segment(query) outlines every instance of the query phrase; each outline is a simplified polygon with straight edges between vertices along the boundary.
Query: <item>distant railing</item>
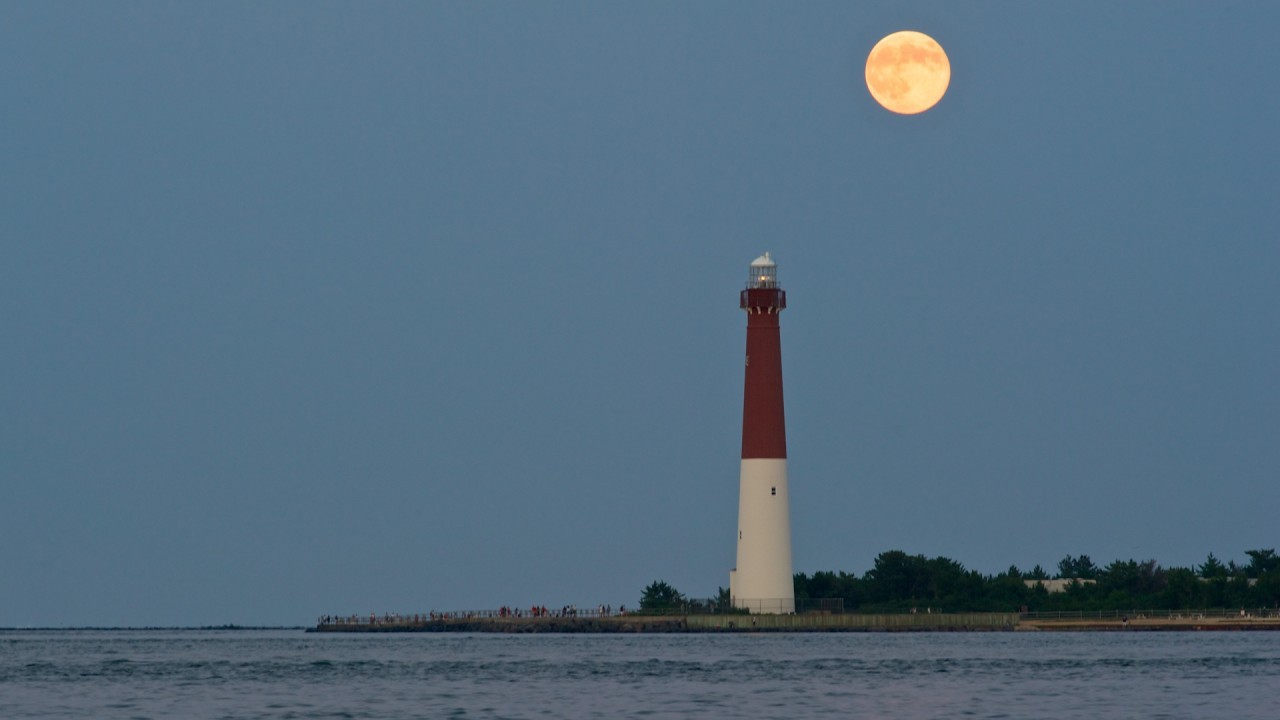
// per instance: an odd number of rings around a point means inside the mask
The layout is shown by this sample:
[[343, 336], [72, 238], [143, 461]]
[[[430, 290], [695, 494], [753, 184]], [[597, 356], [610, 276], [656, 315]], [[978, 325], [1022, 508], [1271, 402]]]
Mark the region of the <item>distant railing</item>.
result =
[[792, 614], [796, 612], [796, 601], [792, 598], [779, 598], [769, 599], [735, 599], [733, 603], [736, 609], [745, 611], [752, 614]]
[[319, 625], [350, 626], [409, 626], [440, 621], [482, 619], [563, 618], [599, 618], [628, 614], [626, 610], [605, 605], [587, 608], [580, 608], [572, 605], [559, 608], [548, 608], [544, 606], [521, 608], [502, 607], [498, 609], [454, 611], [435, 611], [407, 614], [403, 613], [323, 615], [318, 618]]
[[602, 605], [591, 607], [566, 606], [559, 608], [540, 606], [524, 608], [504, 607], [496, 609], [476, 610], [432, 611], [425, 613], [402, 613], [323, 615], [318, 618], [317, 625], [344, 627], [411, 627], [435, 622], [495, 619], [579, 618], [592, 619], [633, 615], [666, 615], [675, 616], [717, 614], [790, 614], [793, 606], [796, 613], [844, 614], [844, 602], [842, 598], [807, 598], [794, 600], [794, 605], [789, 607], [790, 600], [755, 600], [746, 608], [725, 607], [715, 599], [692, 599], [673, 607], [641, 609], [633, 607]]
[[766, 599], [736, 600], [734, 609], [740, 612], [747, 612], [757, 614], [805, 614], [809, 613], [844, 614], [844, 598], [780, 598], [778, 599]]
[[805, 598], [803, 599], [796, 599], [795, 603], [796, 607], [796, 612], [801, 614], [808, 613], [844, 614], [844, 598]]
[[[783, 611], [785, 601], [752, 601], [749, 608], [730, 608], [719, 604], [714, 600], [693, 600], [675, 607], [644, 610], [604, 605], [589, 607], [566, 606], [556, 609], [541, 607], [451, 611], [404, 614], [400, 613], [324, 615], [319, 618], [317, 625], [335, 627], [370, 627], [389, 628], [422, 626], [429, 623], [483, 619], [554, 619], [573, 618], [592, 619], [638, 615], [667, 616], [757, 614], [807, 614], [846, 615], [841, 597], [794, 600], [794, 613]], [[1257, 608], [1210, 608], [1173, 610], [1147, 609], [1080, 611], [1039, 611], [1019, 613], [1018, 617], [1025, 620], [1155, 620], [1192, 621], [1200, 619], [1280, 619], [1280, 608]], [[889, 614], [940, 614], [940, 608], [930, 608], [928, 612], [906, 612]]]
[[1080, 611], [1037, 611], [1020, 613], [1020, 618], [1029, 620], [1116, 619], [1152, 619], [1189, 620], [1210, 618], [1217, 619], [1232, 619], [1271, 618], [1280, 617], [1280, 612], [1275, 608], [1234, 608], [1206, 608], [1171, 610], [1143, 609]]

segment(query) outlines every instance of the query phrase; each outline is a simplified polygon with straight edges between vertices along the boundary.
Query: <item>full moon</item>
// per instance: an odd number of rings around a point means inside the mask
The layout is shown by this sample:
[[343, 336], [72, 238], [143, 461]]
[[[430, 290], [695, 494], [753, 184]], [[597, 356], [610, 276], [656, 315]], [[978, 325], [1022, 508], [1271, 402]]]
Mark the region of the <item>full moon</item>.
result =
[[932, 108], [945, 94], [950, 81], [950, 63], [941, 46], [930, 36], [914, 31], [900, 31], [886, 36], [875, 45], [867, 59], [865, 74], [867, 87], [875, 100], [886, 109], [899, 114], [917, 114]]

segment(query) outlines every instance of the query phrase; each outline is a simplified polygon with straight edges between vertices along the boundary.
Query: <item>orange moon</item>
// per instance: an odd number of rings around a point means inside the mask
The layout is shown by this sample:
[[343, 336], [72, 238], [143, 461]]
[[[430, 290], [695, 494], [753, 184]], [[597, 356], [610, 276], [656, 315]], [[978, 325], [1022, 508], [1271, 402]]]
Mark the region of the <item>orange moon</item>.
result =
[[942, 98], [948, 88], [950, 77], [950, 63], [941, 46], [930, 36], [916, 31], [899, 31], [884, 37], [874, 47], [868, 57], [865, 70], [866, 84], [873, 98], [886, 109], [899, 114], [918, 114], [931, 108]]

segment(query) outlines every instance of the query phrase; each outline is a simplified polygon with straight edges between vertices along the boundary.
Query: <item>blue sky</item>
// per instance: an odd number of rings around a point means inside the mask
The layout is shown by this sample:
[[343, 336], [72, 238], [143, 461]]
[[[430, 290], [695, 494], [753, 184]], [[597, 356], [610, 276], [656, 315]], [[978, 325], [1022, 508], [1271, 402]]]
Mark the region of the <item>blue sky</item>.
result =
[[[866, 571], [884, 549], [948, 556], [986, 573], [1083, 554], [1185, 565], [1277, 545], [1280, 462], [1280, 251], [1277, 247], [1280, 7], [1267, 3], [64, 3], [0, 4], [0, 492], [0, 626], [307, 623], [320, 613], [635, 603], [643, 586], [658, 577], [697, 597], [715, 593], [734, 561], [745, 316], [736, 307], [749, 261], [771, 250], [790, 303], [782, 321], [796, 571]], [[910, 118], [885, 112], [865, 92], [862, 63], [878, 38], [904, 28], [932, 34], [952, 59], [951, 88], [935, 109]]]

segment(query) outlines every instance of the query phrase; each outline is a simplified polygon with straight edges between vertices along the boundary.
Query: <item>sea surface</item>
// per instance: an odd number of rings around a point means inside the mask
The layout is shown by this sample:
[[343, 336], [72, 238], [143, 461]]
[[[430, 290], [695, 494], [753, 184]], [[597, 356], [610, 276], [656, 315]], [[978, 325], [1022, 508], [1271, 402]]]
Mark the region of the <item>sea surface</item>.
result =
[[0, 718], [789, 718], [1091, 718], [1280, 718], [1280, 632], [971, 633], [700, 635], [498, 635], [464, 634], [321, 635], [292, 631], [53, 631], [0, 631]]

